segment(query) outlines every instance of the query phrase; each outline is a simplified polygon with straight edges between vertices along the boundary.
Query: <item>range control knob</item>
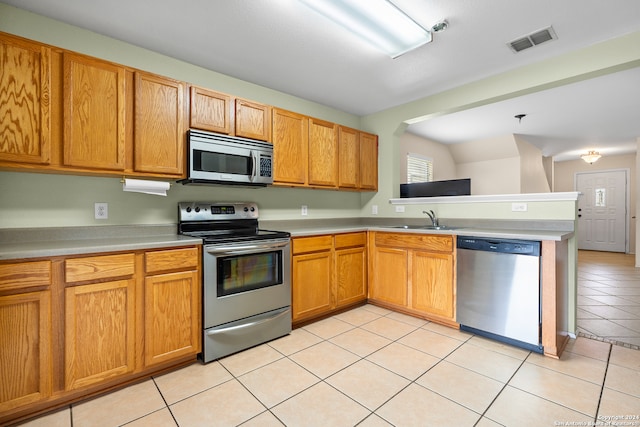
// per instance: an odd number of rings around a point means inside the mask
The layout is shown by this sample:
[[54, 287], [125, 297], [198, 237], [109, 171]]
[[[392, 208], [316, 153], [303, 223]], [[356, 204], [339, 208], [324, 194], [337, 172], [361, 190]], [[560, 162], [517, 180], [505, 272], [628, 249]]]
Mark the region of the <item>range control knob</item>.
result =
[[195, 210], [195, 212], [200, 212], [200, 207], [196, 207]]
[[243, 212], [248, 212], [249, 209], [245, 206], [243, 210], [245, 211]]
[[187, 207], [186, 210], [187, 213], [190, 213], [192, 209], [190, 208], [192, 207]]
[[252, 206], [250, 209], [252, 213], [253, 212], [255, 211], [255, 207]]

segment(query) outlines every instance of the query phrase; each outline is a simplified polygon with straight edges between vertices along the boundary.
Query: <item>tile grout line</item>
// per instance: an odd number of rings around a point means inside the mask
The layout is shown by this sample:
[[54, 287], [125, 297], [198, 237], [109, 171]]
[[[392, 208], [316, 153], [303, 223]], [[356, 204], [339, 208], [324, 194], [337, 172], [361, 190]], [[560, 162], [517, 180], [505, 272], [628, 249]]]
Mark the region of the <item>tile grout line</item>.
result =
[[[513, 378], [521, 368], [529, 357], [531, 356], [532, 352], [528, 352], [530, 353], [523, 359], [518, 367], [504, 384], [500, 391], [496, 395], [485, 409], [478, 420], [474, 425], [474, 427], [484, 418], [485, 418], [486, 414], [501, 394], [502, 394]], [[488, 419], [499, 424], [500, 423], [490, 418], [486, 417]]]
[[611, 361], [611, 357], [613, 350], [613, 346], [609, 345], [609, 351], [604, 375], [600, 392], [596, 408], [596, 412], [594, 418], [594, 424], [595, 426], [598, 420], [598, 415], [600, 410], [600, 406], [602, 401], [602, 397], [604, 392], [607, 375], [609, 368], [610, 363]]

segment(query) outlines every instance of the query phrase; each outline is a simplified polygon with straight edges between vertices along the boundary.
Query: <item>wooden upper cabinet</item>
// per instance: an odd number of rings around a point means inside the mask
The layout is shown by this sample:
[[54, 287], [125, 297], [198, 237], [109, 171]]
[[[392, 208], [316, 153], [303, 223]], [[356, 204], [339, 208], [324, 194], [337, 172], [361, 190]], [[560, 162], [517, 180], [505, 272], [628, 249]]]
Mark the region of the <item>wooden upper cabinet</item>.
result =
[[148, 73], [137, 71], [135, 75], [135, 91], [134, 160], [134, 171], [180, 177], [183, 173], [186, 147], [185, 97], [186, 83]]
[[236, 98], [235, 103], [235, 135], [238, 136], [266, 141], [270, 141], [271, 133], [271, 107], [267, 105], [262, 104], [247, 100]]
[[338, 175], [338, 157], [337, 125], [331, 122], [327, 122], [312, 118], [309, 118], [309, 137], [308, 160], [309, 164], [308, 181], [310, 185], [328, 187], [336, 187]]
[[81, 168], [121, 171], [125, 169], [125, 148], [126, 140], [125, 117], [125, 68], [116, 64], [64, 51], [63, 57], [64, 77], [63, 88], [64, 98], [63, 165]]
[[338, 126], [338, 157], [339, 161], [338, 174], [338, 184], [340, 188], [356, 189], [359, 185], [359, 164], [360, 160], [359, 155], [359, 131], [342, 126]]
[[51, 138], [50, 90], [51, 82], [51, 51], [49, 47], [40, 44], [1, 34], [0, 43], [0, 161], [41, 164], [50, 163]]
[[309, 138], [308, 125], [308, 118], [300, 114], [274, 108], [273, 113], [274, 183], [298, 185], [303, 185], [307, 183], [308, 138]]
[[195, 86], [190, 86], [190, 128], [198, 129], [225, 134], [231, 134], [231, 115], [232, 111], [231, 106], [232, 100], [231, 96]]
[[360, 152], [359, 166], [360, 176], [360, 189], [377, 191], [378, 187], [378, 139], [377, 135], [360, 132], [359, 144]]

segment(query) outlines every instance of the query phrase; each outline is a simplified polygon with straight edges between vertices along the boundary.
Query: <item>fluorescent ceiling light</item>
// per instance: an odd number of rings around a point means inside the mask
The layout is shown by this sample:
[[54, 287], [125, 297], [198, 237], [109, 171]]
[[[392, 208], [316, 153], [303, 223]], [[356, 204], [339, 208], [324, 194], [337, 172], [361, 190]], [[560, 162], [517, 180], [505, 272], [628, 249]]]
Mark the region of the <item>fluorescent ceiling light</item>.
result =
[[345, 28], [394, 58], [432, 41], [432, 36], [431, 32], [423, 28], [388, 0], [300, 0], [306, 5]]

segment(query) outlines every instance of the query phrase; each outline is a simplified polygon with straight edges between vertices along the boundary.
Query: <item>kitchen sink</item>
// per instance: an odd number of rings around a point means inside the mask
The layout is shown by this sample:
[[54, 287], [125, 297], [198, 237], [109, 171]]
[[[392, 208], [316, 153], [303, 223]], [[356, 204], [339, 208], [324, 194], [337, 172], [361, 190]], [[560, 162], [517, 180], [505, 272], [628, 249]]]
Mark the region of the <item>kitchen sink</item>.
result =
[[390, 228], [405, 229], [428, 230], [454, 230], [459, 228], [461, 227], [455, 227], [443, 225], [434, 226], [432, 225], [401, 225], [397, 226], [393, 226]]

